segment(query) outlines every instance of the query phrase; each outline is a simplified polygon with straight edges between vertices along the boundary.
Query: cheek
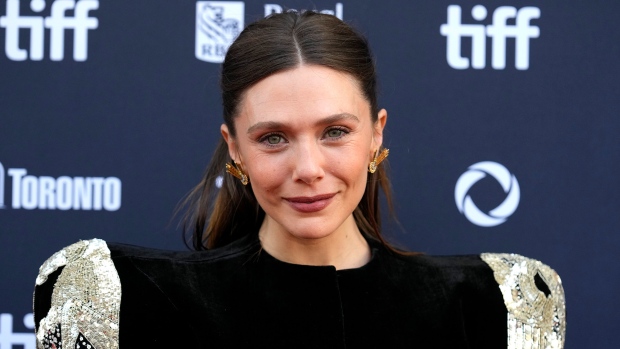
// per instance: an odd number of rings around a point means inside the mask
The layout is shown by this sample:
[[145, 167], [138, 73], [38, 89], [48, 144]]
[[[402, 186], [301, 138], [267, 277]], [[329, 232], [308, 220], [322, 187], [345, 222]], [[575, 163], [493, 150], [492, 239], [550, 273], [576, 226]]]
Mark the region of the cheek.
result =
[[279, 188], [282, 188], [282, 184], [286, 181], [287, 176], [286, 165], [281, 159], [275, 159], [271, 156], [264, 157], [258, 157], [254, 158], [247, 164], [250, 180], [253, 184], [253, 188], [255, 195], [259, 196], [264, 194], [277, 193]]
[[332, 158], [329, 172], [347, 182], [354, 187], [365, 187], [365, 182], [367, 178], [366, 174], [369, 161], [367, 152], [356, 151], [347, 152], [346, 157], [342, 154], [338, 154]]

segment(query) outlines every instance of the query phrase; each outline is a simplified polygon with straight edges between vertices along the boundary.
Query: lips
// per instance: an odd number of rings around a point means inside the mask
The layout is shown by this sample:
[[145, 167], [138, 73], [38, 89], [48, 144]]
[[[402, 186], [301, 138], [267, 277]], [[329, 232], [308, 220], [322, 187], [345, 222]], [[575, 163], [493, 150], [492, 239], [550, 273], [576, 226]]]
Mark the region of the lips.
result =
[[329, 194], [325, 194], [309, 197], [292, 197], [284, 198], [292, 208], [300, 212], [305, 213], [317, 212], [322, 210], [330, 204], [332, 200], [336, 193], [331, 193]]

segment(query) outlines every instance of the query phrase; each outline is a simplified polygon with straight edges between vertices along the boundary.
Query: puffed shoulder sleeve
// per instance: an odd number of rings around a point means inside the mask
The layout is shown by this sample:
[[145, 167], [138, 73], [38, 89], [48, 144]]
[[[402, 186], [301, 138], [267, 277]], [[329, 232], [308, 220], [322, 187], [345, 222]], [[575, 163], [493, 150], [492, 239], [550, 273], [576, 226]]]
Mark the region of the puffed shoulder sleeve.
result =
[[121, 295], [121, 283], [105, 241], [97, 239], [81, 241], [67, 247], [56, 253], [41, 266], [36, 281], [34, 300], [34, 309], [36, 325], [36, 340], [38, 349], [49, 348], [118, 348], [119, 318]]
[[493, 270], [494, 277], [499, 286], [506, 307], [508, 311], [507, 321], [508, 349], [560, 349], [564, 347], [565, 335], [565, 302], [564, 293], [560, 278], [556, 272], [548, 266], [538, 261], [514, 254], [498, 254], [486, 253], [481, 255], [482, 260]]

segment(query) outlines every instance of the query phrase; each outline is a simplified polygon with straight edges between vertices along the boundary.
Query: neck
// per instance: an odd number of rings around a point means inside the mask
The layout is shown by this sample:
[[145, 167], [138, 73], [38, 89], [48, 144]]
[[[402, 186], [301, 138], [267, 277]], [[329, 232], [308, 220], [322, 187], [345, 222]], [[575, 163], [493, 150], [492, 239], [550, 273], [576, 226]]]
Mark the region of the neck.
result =
[[259, 232], [262, 248], [275, 258], [288, 263], [304, 265], [325, 266], [332, 265], [338, 270], [356, 268], [363, 266], [370, 260], [371, 255], [369, 246], [359, 230], [352, 215], [334, 232], [320, 238], [305, 238], [286, 231], [268, 216], [264, 220]]

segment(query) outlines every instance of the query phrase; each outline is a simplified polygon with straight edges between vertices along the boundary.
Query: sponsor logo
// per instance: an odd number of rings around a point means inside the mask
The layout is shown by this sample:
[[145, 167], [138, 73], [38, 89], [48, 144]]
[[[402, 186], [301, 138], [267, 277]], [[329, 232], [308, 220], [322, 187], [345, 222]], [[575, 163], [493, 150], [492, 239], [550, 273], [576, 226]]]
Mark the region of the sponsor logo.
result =
[[[540, 9], [536, 7], [524, 7], [520, 9], [510, 6], [501, 6], [494, 10], [492, 17], [492, 24], [486, 26], [482, 24], [462, 24], [461, 9], [460, 5], [450, 5], [447, 9], [447, 23], [440, 25], [440, 33], [447, 38], [446, 56], [448, 64], [455, 69], [467, 69], [471, 67], [475, 69], [482, 69], [486, 67], [486, 49], [487, 37], [491, 38], [492, 51], [491, 56], [491, 65], [493, 69], [501, 70], [506, 68], [506, 46], [508, 38], [514, 38], [515, 44], [515, 68], [519, 70], [525, 70], [529, 69], [530, 39], [539, 37], [540, 32], [539, 27], [531, 25], [531, 20], [540, 18]], [[487, 17], [487, 9], [481, 5], [475, 5], [471, 11], [471, 15], [475, 21], [484, 21]], [[461, 45], [464, 38], [471, 38], [471, 59], [462, 56]], [[514, 25], [507, 23], [514, 20]]]
[[33, 314], [31, 313], [24, 315], [23, 322], [24, 326], [31, 331], [28, 333], [13, 333], [13, 318], [12, 314], [2, 313], [0, 316], [0, 348], [13, 348], [13, 346], [21, 346], [25, 349], [36, 349], [36, 339], [33, 331], [35, 327]]
[[[468, 171], [461, 175], [457, 181], [454, 194], [457, 207], [460, 212], [471, 222], [479, 226], [486, 227], [496, 226], [505, 222], [509, 216], [513, 214], [519, 205], [520, 197], [520, 188], [516, 177], [509, 172], [504, 166], [498, 163], [489, 161], [477, 163], [469, 167]], [[487, 214], [483, 212], [476, 206], [468, 192], [472, 186], [488, 175], [489, 175], [499, 182], [507, 196], [501, 204]]]
[[[245, 8], [245, 3], [242, 1], [197, 1], [196, 6], [195, 57], [200, 60], [212, 63], [222, 63], [229, 47], [243, 29], [244, 28]], [[342, 20], [343, 18], [343, 3], [336, 3], [334, 9], [323, 9], [318, 12], [333, 15]], [[276, 13], [280, 13], [284, 11], [283, 5], [270, 3], [264, 5], [264, 15], [267, 16]]]
[[244, 27], [244, 2], [238, 1], [198, 1], [196, 5], [196, 30], [195, 53], [196, 58], [207, 62], [216, 63], [223, 63], [226, 52], [231, 44]]
[[[335, 10], [328, 9], [320, 10], [319, 13], [329, 14], [335, 16], [341, 20], [343, 20], [343, 3], [335, 3]], [[264, 10], [265, 17], [274, 13], [283, 13], [283, 6], [276, 4], [264, 4]], [[290, 9], [293, 10], [295, 9]]]
[[[44, 54], [45, 28], [49, 29], [49, 53], [51, 61], [60, 61], [64, 59], [66, 31], [73, 30], [73, 60], [78, 61], [86, 61], [88, 56], [88, 31], [98, 28], [98, 19], [90, 16], [90, 11], [99, 9], [99, 0], [57, 0], [51, 3], [50, 17], [38, 16], [29, 16], [20, 14], [20, 0], [6, 0], [6, 14], [0, 17], [0, 27], [5, 28], [5, 53], [10, 60], [17, 61], [31, 60], [38, 61], [43, 60]], [[35, 13], [39, 13], [46, 9], [46, 0], [31, 0], [30, 9]], [[20, 34], [29, 33], [29, 50], [20, 47]]]
[[[11, 208], [31, 210], [35, 209], [82, 210], [96, 210], [117, 211], [121, 208], [122, 186], [121, 180], [116, 177], [73, 177], [63, 176], [56, 178], [48, 176], [30, 176], [25, 168], [8, 168], [6, 173], [10, 179], [12, 189]], [[5, 208], [4, 181], [6, 177], [4, 167], [0, 164], [0, 208]]]

